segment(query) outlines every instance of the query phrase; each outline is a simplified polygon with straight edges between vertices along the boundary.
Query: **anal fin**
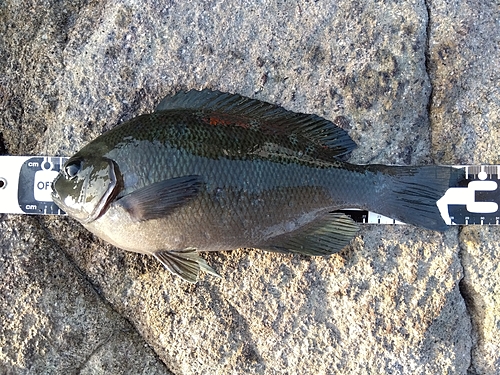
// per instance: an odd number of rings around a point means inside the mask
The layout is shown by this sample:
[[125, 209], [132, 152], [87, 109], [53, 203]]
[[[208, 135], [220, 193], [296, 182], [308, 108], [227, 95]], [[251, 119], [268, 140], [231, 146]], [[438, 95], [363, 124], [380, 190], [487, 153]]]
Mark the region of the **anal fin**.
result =
[[356, 234], [359, 228], [355, 222], [349, 217], [342, 213], [330, 213], [315, 221], [292, 232], [272, 238], [263, 246], [259, 247], [265, 250], [280, 252], [295, 253], [316, 256], [323, 256], [335, 253], [341, 251], [351, 240]]
[[195, 283], [197, 282], [200, 270], [202, 270], [216, 277], [220, 277], [215, 270], [210, 267], [203, 258], [200, 257], [198, 251], [193, 248], [189, 248], [182, 250], [161, 251], [153, 253], [154, 257], [158, 260], [172, 273], [191, 283]]

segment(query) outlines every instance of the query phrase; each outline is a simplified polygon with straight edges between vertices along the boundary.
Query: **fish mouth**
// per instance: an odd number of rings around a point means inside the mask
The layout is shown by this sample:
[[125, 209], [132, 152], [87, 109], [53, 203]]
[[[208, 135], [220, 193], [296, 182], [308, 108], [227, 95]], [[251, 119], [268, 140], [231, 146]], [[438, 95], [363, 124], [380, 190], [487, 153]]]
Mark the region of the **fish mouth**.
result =
[[60, 177], [59, 175], [52, 181], [51, 186], [51, 196], [54, 203], [61, 209], [62, 209], [61, 206], [62, 201], [58, 193], [55, 188], [55, 183]]
[[112, 160], [108, 160], [109, 166], [109, 174], [108, 176], [110, 180], [108, 188], [101, 198], [98, 203], [86, 219], [80, 219], [81, 224], [87, 224], [98, 219], [100, 217], [106, 212], [109, 206], [118, 194], [121, 189], [122, 183], [122, 179], [117, 164]]
[[[51, 195], [53, 202], [63, 211], [83, 224], [87, 224], [97, 219], [103, 215], [121, 190], [123, 186], [123, 179], [115, 162], [109, 159], [105, 159], [107, 173], [101, 176], [102, 179], [107, 179], [107, 183], [106, 188], [102, 190], [103, 192], [97, 193], [92, 187], [93, 180], [87, 175], [80, 185], [81, 191], [72, 198], [71, 195], [66, 195], [65, 191], [69, 188], [66, 186], [67, 180], [63, 174], [58, 175], [54, 180], [51, 185], [52, 190]], [[59, 182], [63, 186], [58, 186], [61, 190], [62, 196], [56, 187]], [[89, 204], [92, 201], [96, 203]], [[72, 190], [74, 193], [74, 186]]]

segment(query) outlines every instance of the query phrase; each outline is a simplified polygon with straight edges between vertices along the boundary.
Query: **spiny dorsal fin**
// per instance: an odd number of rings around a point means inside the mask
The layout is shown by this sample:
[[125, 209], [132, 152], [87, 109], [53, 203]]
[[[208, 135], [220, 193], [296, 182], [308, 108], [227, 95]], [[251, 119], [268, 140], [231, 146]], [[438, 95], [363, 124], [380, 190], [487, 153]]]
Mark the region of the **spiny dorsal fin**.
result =
[[329, 255], [340, 251], [347, 245], [356, 234], [359, 228], [355, 222], [345, 214], [333, 212], [295, 231], [270, 239], [267, 244], [260, 248], [271, 251], [297, 253], [306, 255], [321, 256]]
[[[301, 136], [321, 146], [329, 148], [335, 157], [343, 156], [356, 148], [356, 144], [345, 131], [330, 121], [316, 115], [297, 113], [290, 111], [276, 105], [239, 95], [205, 89], [201, 91], [193, 90], [178, 93], [173, 96], [164, 98], [157, 107], [156, 111], [187, 109], [199, 112], [216, 114], [213, 121], [220, 124], [231, 123], [244, 123], [254, 128], [259, 126], [262, 131], [275, 135], [294, 135]], [[247, 121], [237, 121], [242, 119]]]

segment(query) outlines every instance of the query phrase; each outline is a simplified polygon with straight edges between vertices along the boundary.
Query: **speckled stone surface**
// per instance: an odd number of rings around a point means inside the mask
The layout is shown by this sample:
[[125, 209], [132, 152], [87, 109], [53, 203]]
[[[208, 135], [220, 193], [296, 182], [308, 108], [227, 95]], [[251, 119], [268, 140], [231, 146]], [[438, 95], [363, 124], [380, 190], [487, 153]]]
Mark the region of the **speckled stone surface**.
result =
[[[500, 77], [499, 63], [500, 59], [500, 35], [498, 31], [500, 24], [500, 4], [496, 2], [469, 1], [461, 2], [432, 1], [430, 8], [431, 18], [429, 40], [429, 72], [433, 85], [430, 110], [433, 150], [436, 161], [441, 163], [468, 164], [475, 163], [500, 164], [500, 88], [498, 84]], [[460, 284], [472, 321], [472, 332], [473, 346], [469, 374], [497, 374], [500, 368], [500, 342], [498, 338], [500, 333], [500, 269], [498, 265], [498, 258], [500, 251], [498, 237], [499, 231], [496, 227], [484, 228], [470, 226], [460, 232], [460, 255], [465, 277]]]
[[[156, 261], [145, 256], [123, 252], [100, 241], [71, 219], [2, 215], [0, 219], [0, 319], [6, 322], [0, 329], [0, 372], [9, 374], [50, 373], [139, 373], [208, 374], [216, 373], [389, 374], [493, 374], [498, 365], [498, 312], [497, 228], [452, 228], [444, 234], [407, 226], [366, 226], [347, 249], [324, 259], [275, 254], [247, 249], [204, 256], [221, 275], [221, 280], [205, 275], [197, 285], [187, 284], [165, 272]], [[233, 92], [333, 119], [341, 115], [349, 120], [342, 125], [360, 146], [352, 155], [352, 162], [404, 164], [498, 162], [498, 97], [498, 6], [476, 1], [332, 2], [168, 1], [1, 2], [0, 12], [0, 152], [16, 155], [31, 154], [69, 155], [107, 129], [134, 116], [151, 111], [164, 96], [186, 88], [209, 88]]]
[[0, 315], [2, 323], [0, 331], [0, 374], [119, 374], [135, 373], [140, 374], [169, 374], [168, 370], [130, 323], [109, 305], [87, 279], [37, 219], [33, 217], [17, 217], [7, 218], [3, 215], [0, 224]]

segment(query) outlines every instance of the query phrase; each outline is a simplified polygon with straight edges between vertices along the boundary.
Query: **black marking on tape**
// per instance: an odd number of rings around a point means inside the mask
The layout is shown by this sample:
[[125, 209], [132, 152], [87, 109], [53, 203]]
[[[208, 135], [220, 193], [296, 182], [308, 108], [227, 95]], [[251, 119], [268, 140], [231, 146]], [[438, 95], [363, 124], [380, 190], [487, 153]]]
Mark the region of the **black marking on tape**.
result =
[[21, 210], [27, 214], [36, 214], [40, 215], [49, 214], [57, 214], [59, 215], [66, 214], [50, 199], [51, 185], [54, 175], [61, 169], [61, 164], [65, 162], [65, 158], [53, 157], [34, 157], [25, 161], [20, 169], [18, 193], [18, 203]]

